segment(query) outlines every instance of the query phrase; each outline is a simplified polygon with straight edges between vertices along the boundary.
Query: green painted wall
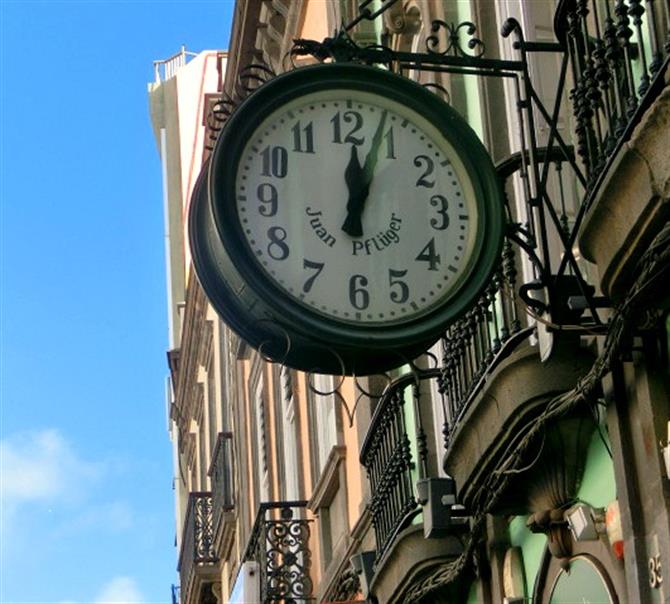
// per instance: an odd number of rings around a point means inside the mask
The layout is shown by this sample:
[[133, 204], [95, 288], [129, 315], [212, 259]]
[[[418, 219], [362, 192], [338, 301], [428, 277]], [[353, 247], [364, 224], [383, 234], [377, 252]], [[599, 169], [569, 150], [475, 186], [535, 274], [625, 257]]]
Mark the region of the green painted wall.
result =
[[531, 594], [540, 565], [546, 542], [546, 537], [542, 534], [535, 534], [526, 528], [526, 516], [517, 516], [510, 522], [509, 529], [510, 544], [521, 548], [522, 552], [527, 595]]
[[[616, 489], [613, 464], [608, 452], [597, 431], [593, 435], [588, 451], [587, 460], [581, 485], [578, 494], [578, 498], [594, 507], [605, 507], [616, 498]], [[608, 437], [603, 431], [603, 437]]]
[[474, 581], [471, 586], [468, 595], [467, 604], [481, 604], [478, 602], [477, 595], [478, 581]]
[[[481, 109], [479, 85], [478, 78], [473, 76], [463, 76], [463, 81], [465, 93], [467, 109], [467, 121], [483, 142], [484, 139], [484, 132]], [[472, 13], [470, 1], [457, 1], [456, 8], [458, 19], [458, 23], [474, 21]], [[463, 33], [464, 47], [467, 45], [467, 37]]]

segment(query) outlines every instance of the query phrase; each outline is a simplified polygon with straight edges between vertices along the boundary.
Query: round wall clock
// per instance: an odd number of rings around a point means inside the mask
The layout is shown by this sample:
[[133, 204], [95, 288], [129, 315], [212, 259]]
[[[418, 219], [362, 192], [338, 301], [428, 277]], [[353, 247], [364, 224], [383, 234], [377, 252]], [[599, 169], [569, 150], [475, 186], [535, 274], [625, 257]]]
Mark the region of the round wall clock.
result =
[[327, 64], [299, 69], [277, 77], [258, 89], [235, 111], [218, 140], [209, 165], [209, 196], [199, 193], [200, 218], [191, 229], [197, 274], [215, 308], [245, 340], [272, 357], [298, 369], [365, 374], [398, 366], [424, 351], [470, 306], [487, 283], [499, 257], [503, 233], [503, 200], [500, 184], [488, 154], [466, 121], [434, 94], [410, 80], [370, 66]]

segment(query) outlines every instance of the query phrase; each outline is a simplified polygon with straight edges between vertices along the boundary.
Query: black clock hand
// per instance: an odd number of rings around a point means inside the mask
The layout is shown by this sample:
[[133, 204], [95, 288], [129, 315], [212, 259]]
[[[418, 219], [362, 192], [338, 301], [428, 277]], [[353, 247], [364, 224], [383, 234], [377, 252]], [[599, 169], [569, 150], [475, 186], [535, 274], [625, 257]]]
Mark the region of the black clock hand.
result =
[[369, 186], [366, 186], [366, 180], [364, 170], [361, 166], [358, 157], [357, 149], [356, 145], [352, 145], [350, 160], [345, 171], [345, 181], [347, 185], [349, 193], [349, 198], [347, 204], [347, 216], [342, 226], [342, 230], [354, 238], [362, 235], [361, 215], [369, 190]]
[[352, 145], [352, 152], [350, 161], [345, 172], [345, 180], [349, 189], [349, 199], [347, 205], [347, 216], [342, 226], [342, 230], [351, 236], [356, 237], [363, 235], [361, 218], [369, 192], [378, 158], [378, 152], [382, 139], [387, 113], [384, 109], [374, 135], [370, 149], [366, 157], [363, 168], [360, 167], [356, 147]]
[[387, 110], [383, 110], [380, 121], [373, 137], [372, 143], [364, 164], [364, 170], [367, 184], [370, 185], [374, 174], [374, 170], [378, 160], [378, 152], [382, 139], [383, 132], [387, 115]]

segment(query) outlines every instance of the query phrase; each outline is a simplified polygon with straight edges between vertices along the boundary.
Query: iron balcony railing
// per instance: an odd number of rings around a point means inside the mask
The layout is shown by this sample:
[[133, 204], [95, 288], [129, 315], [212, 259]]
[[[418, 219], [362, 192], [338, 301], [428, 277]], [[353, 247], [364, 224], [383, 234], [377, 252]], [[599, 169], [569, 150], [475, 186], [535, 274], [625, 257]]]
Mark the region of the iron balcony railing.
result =
[[[370, 508], [376, 539], [376, 561], [380, 559], [392, 544], [395, 537], [420, 511], [415, 486], [418, 480], [427, 477], [427, 457], [429, 453], [413, 374], [409, 373], [391, 384], [382, 395], [370, 425], [361, 453], [361, 464], [366, 468], [372, 494]], [[442, 341], [444, 354], [442, 367], [421, 374], [422, 378], [436, 378], [443, 397], [445, 423], [442, 429], [445, 449], [469, 402], [479, 390], [498, 362], [531, 333], [530, 328], [523, 328], [518, 312], [514, 294], [517, 271], [514, 252], [509, 241], [505, 241], [500, 268], [495, 273], [489, 285], [468, 313], [450, 327]]]
[[213, 544], [212, 507], [212, 497], [210, 492], [194, 492], [189, 495], [188, 506], [184, 526], [178, 568], [180, 578], [181, 596], [187, 593], [194, 574], [199, 568], [212, 566], [218, 561]]
[[211, 477], [212, 493], [213, 535], [218, 535], [223, 523], [225, 513], [234, 510], [233, 446], [233, 436], [231, 432], [224, 432], [218, 434], [212, 457], [212, 463], [209, 470], [209, 476]]
[[519, 342], [530, 335], [531, 327], [523, 328], [517, 305], [515, 294], [517, 271], [514, 251], [509, 241], [504, 241], [501, 267], [495, 272], [488, 286], [465, 316], [450, 326], [442, 340], [443, 356], [440, 384], [440, 391], [445, 398], [444, 448], [448, 449], [451, 435], [458, 425], [469, 402], [480, 391], [494, 367], [514, 349]]
[[376, 539], [376, 562], [380, 559], [391, 544], [396, 534], [409, 523], [418, 512], [418, 503], [415, 496], [414, 485], [416, 478], [414, 473], [415, 463], [412, 453], [412, 443], [416, 441], [417, 430], [415, 425], [408, 425], [409, 412], [406, 407], [405, 392], [406, 384], [397, 384], [388, 388], [380, 399], [361, 451], [360, 463], [366, 468], [372, 496], [369, 506]]
[[306, 501], [294, 501], [292, 502], [267, 502], [260, 505], [248, 544], [243, 557], [243, 562], [256, 561], [259, 565], [261, 581], [261, 604], [282, 603], [305, 604], [314, 602], [313, 591], [313, 583], [310, 575], [311, 561], [311, 552], [309, 548], [310, 528], [311, 520], [305, 518]]
[[[502, 267], [495, 273], [490, 284], [470, 311], [450, 327], [442, 341], [444, 354], [442, 367], [417, 373], [408, 373], [392, 382], [381, 396], [362, 448], [360, 462], [366, 468], [372, 496], [369, 507], [376, 538], [376, 561], [380, 560], [401, 530], [409, 525], [420, 509], [416, 486], [417, 482], [428, 477], [428, 457], [430, 452], [421, 414], [420, 395], [416, 379], [436, 379], [443, 397], [444, 425], [442, 431], [444, 438], [444, 449], [448, 448], [450, 436], [458, 425], [468, 404], [480, 389], [499, 361], [510, 353], [522, 340], [530, 335], [532, 328], [522, 328], [513, 293], [516, 274], [514, 254], [508, 241], [504, 243]], [[433, 454], [437, 460], [437, 450]]]
[[561, 0], [555, 18], [555, 29], [557, 37], [566, 47], [569, 54], [573, 85], [570, 95], [576, 122], [577, 153], [584, 165], [590, 189], [594, 189], [613, 155], [623, 141], [627, 140], [644, 111], [662, 87], [670, 53], [670, 4], [657, 0]]

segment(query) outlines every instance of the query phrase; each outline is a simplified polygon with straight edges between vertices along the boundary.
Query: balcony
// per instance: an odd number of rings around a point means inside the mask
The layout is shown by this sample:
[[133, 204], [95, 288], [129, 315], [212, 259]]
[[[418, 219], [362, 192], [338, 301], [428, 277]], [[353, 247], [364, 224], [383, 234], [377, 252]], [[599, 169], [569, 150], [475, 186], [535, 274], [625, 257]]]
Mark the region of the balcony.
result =
[[571, 93], [577, 152], [586, 177], [584, 220], [579, 233], [579, 246], [583, 256], [598, 265], [603, 293], [614, 299], [622, 298], [630, 283], [636, 262], [668, 217], [668, 182], [670, 167], [667, 162], [667, 137], [670, 126], [670, 89], [667, 84], [670, 49], [668, 34], [670, 22], [670, 8], [667, 3], [637, 0], [561, 0], [555, 18], [555, 33], [568, 52], [573, 82]]
[[373, 417], [367, 437], [363, 445], [360, 460], [368, 473], [372, 496], [370, 507], [377, 545], [375, 561], [379, 561], [390, 545], [392, 538], [420, 512], [415, 493], [414, 484], [416, 479], [414, 458], [410, 447], [416, 437], [415, 425], [408, 431], [408, 412], [406, 412], [405, 389], [397, 382], [382, 398]]
[[310, 575], [311, 557], [309, 546], [311, 520], [305, 518], [306, 504], [305, 500], [295, 502], [267, 502], [260, 505], [242, 562], [254, 561], [258, 563], [260, 571], [261, 604], [305, 604], [314, 602], [312, 580]]
[[181, 67], [185, 66], [190, 58], [197, 56], [197, 53], [187, 51], [183, 44], [180, 51], [167, 59], [161, 60], [157, 60], [153, 62], [155, 83], [159, 84], [170, 79], [175, 76]]
[[561, 0], [555, 18], [555, 34], [567, 49], [572, 71], [574, 87], [571, 92], [574, 116], [576, 120], [577, 152], [583, 163], [589, 182], [595, 187], [615, 153], [625, 140], [629, 139], [633, 130], [664, 84], [664, 75], [667, 69], [669, 52], [667, 8], [660, 2], [636, 0], [581, 0]]
[[212, 489], [212, 534], [213, 544], [217, 545], [214, 551], [221, 551], [218, 545], [224, 537], [226, 519], [234, 509], [235, 502], [234, 497], [233, 452], [233, 436], [231, 432], [218, 433], [217, 439], [212, 456], [212, 461], [209, 471]]
[[189, 495], [188, 507], [184, 523], [182, 540], [178, 566], [178, 571], [180, 575], [180, 596], [182, 604], [199, 604], [203, 593], [212, 588], [210, 584], [218, 577], [217, 563], [218, 559], [213, 546], [212, 501], [212, 495], [208, 492], [194, 492]]
[[369, 505], [376, 542], [372, 573], [368, 586], [369, 592], [377, 601], [392, 604], [401, 601], [407, 588], [428, 570], [457, 556], [462, 548], [460, 537], [464, 527], [461, 510], [451, 509], [455, 503], [453, 483], [450, 479], [437, 477], [437, 463], [441, 451], [433, 444], [437, 441], [433, 433], [432, 410], [421, 403], [432, 400], [422, 396], [425, 385], [440, 378], [440, 369], [426, 369], [402, 375], [389, 384], [379, 401], [361, 451], [360, 461], [367, 471], [372, 497]]
[[502, 267], [496, 272], [488, 288], [468, 313], [461, 319], [450, 326], [442, 341], [444, 351], [440, 390], [445, 395], [446, 405], [444, 434], [446, 449], [470, 402], [483, 387], [494, 368], [531, 334], [533, 328], [523, 327], [513, 294], [516, 284], [517, 270], [510, 241], [504, 242]]

